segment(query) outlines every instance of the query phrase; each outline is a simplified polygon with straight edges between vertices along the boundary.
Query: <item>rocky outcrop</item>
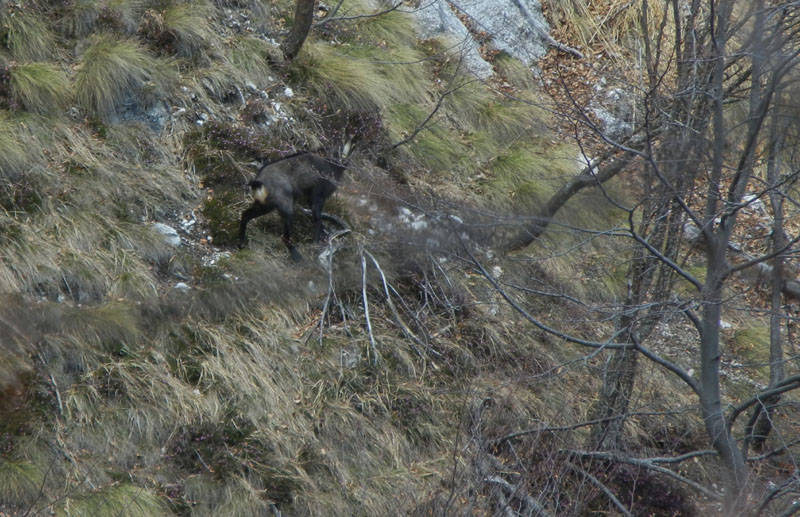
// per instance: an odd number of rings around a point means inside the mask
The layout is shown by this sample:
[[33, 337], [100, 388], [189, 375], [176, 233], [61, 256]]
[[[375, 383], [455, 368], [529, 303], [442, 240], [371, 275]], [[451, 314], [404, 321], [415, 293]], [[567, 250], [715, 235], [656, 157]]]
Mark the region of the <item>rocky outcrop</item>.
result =
[[545, 54], [549, 46], [554, 42], [549, 34], [549, 26], [541, 13], [541, 6], [538, 0], [460, 0], [456, 2], [444, 0], [429, 0], [424, 2], [413, 13], [418, 22], [421, 37], [426, 38], [446, 36], [451, 38], [455, 45], [454, 51], [463, 51], [465, 67], [479, 77], [485, 78], [492, 74], [492, 66], [481, 57], [478, 46], [484, 42], [476, 40], [476, 34], [488, 35], [491, 47], [506, 52], [530, 66]]

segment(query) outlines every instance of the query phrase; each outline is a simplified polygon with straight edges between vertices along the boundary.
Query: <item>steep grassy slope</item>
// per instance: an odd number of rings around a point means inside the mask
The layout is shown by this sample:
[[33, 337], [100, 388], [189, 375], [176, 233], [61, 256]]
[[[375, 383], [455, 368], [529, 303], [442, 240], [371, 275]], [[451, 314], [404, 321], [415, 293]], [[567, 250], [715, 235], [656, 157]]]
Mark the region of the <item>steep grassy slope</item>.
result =
[[[461, 70], [446, 41], [417, 41], [409, 17], [401, 12], [327, 25], [315, 31], [295, 63], [280, 64], [274, 42], [290, 19], [292, 2], [77, 1], [0, 3], [0, 432], [0, 511], [66, 515], [391, 515], [489, 511], [492, 494], [484, 480], [490, 462], [511, 452], [497, 439], [541, 421], [559, 425], [583, 417], [598, 387], [579, 351], [531, 330], [485, 282], [453, 254], [371, 233], [370, 221], [348, 202], [367, 191], [379, 206], [430, 208], [449, 198], [482, 210], [525, 211], [554, 191], [574, 168], [578, 150], [550, 136], [529, 70], [506, 55], [494, 61], [514, 96], [505, 96]], [[311, 260], [296, 268], [286, 259], [273, 219], [254, 224], [251, 249], [232, 247], [253, 161], [285, 155], [297, 149], [336, 148], [345, 132], [361, 131], [363, 138], [348, 184], [328, 208], [350, 218], [355, 230], [331, 258], [330, 273]], [[492, 259], [509, 284], [531, 278], [596, 298], [621, 291], [621, 273], [604, 262], [604, 247], [556, 232], [525, 260]], [[580, 428], [566, 438], [532, 433], [514, 444], [535, 466], [536, 494], [569, 513], [593, 495], [552, 473], [558, 447], [578, 447], [584, 435]], [[587, 195], [571, 206], [566, 222], [587, 224], [616, 217], [609, 204]], [[532, 302], [519, 295], [528, 310], [554, 314], [567, 324], [584, 316], [558, 302]], [[636, 440], [667, 428], [664, 420], [643, 416], [633, 431]], [[651, 370], [640, 388], [645, 398], [674, 382]], [[685, 445], [699, 441], [696, 421], [674, 418]], [[152, 223], [165, 223], [181, 230], [182, 246], [169, 244]], [[441, 110], [407, 144], [391, 150], [391, 145], [412, 135], [438, 103]], [[370, 5], [348, 0], [341, 9], [350, 14], [370, 12]], [[310, 257], [320, 249], [302, 242]]]

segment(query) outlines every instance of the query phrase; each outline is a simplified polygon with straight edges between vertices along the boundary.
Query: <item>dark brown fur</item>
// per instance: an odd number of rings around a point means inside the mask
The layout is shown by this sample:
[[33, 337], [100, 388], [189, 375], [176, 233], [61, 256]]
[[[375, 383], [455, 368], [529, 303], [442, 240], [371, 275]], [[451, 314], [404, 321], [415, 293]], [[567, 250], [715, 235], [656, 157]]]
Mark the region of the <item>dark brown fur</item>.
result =
[[[312, 219], [314, 226], [314, 241], [320, 241], [323, 233], [322, 220], [322, 211], [324, 203], [336, 189], [346, 167], [346, 163], [324, 158], [318, 154], [302, 152], [265, 165], [259, 171], [256, 178], [249, 183], [254, 197], [254, 203], [242, 213], [240, 224], [239, 240], [240, 248], [247, 244], [246, 229], [249, 221], [277, 209], [283, 223], [283, 241], [295, 261], [300, 261], [302, 257], [293, 244], [291, 237], [295, 202], [302, 197], [310, 200]], [[350, 145], [346, 145], [342, 155], [346, 159]]]

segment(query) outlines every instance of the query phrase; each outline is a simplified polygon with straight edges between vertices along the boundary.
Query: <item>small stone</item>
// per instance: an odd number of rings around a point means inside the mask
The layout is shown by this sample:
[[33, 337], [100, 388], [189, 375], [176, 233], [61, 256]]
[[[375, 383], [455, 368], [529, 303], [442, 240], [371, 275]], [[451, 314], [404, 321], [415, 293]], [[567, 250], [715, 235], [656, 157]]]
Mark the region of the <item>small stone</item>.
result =
[[160, 233], [165, 237], [165, 241], [169, 244], [173, 246], [179, 246], [181, 243], [181, 239], [180, 237], [175, 229], [165, 224], [156, 222], [152, 225], [154, 229]]

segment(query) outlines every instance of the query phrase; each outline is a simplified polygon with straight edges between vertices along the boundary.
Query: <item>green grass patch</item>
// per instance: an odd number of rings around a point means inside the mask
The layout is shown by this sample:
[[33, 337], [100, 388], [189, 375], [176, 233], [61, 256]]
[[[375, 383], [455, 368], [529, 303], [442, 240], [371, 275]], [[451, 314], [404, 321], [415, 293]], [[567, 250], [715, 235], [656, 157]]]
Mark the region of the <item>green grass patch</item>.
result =
[[472, 153], [476, 157], [477, 163], [481, 164], [494, 157], [500, 152], [502, 143], [497, 141], [489, 132], [482, 130], [472, 132], [468, 132], [462, 136], [465, 144]]
[[486, 129], [482, 113], [487, 106], [498, 100], [496, 94], [487, 88], [479, 80], [463, 77], [448, 88], [453, 91], [445, 99], [445, 105], [449, 113], [460, 125], [474, 129]]
[[460, 139], [460, 135], [454, 130], [441, 126], [434, 125], [422, 131], [416, 138], [410, 149], [412, 155], [427, 168], [436, 171], [445, 175], [456, 174], [461, 171], [470, 158], [469, 150]]
[[417, 50], [407, 47], [400, 46], [388, 48], [380, 45], [361, 44], [347, 48], [347, 56], [356, 60], [364, 66], [368, 66], [391, 87], [390, 97], [380, 104], [383, 108], [392, 103], [416, 103], [422, 105], [429, 105], [433, 108], [430, 91], [434, 89], [422, 61], [423, 57]]
[[69, 86], [65, 74], [57, 67], [48, 63], [35, 62], [15, 66], [10, 69], [10, 84], [13, 98], [15, 103], [30, 112], [42, 115], [59, 115], [69, 98]]
[[[688, 281], [682, 277], [678, 276], [675, 287], [676, 291], [680, 296], [689, 297], [697, 295], [698, 291], [696, 287]], [[683, 268], [684, 270], [694, 277], [697, 280], [701, 283], [705, 283], [706, 273], [706, 265], [699, 263], [691, 263]]]
[[405, 47], [415, 42], [417, 37], [414, 22], [410, 14], [399, 10], [396, 10], [376, 16], [362, 19], [355, 24], [356, 42], [391, 49]]
[[540, 201], [557, 188], [557, 181], [561, 176], [552, 172], [552, 162], [550, 158], [540, 153], [539, 148], [533, 142], [525, 141], [507, 150], [492, 161], [489, 169], [491, 177], [484, 186], [487, 195], [491, 200], [501, 203], [510, 198], [523, 205], [528, 205], [533, 202]]
[[[294, 70], [299, 85], [303, 77], [312, 86], [311, 91], [319, 96], [328, 81], [334, 89], [325, 100], [339, 100], [341, 107], [354, 111], [363, 111], [370, 106], [384, 108], [392, 103], [405, 102], [428, 103], [431, 84], [424, 65], [425, 56], [416, 46], [416, 35], [413, 20], [408, 13], [392, 11], [381, 15], [336, 24], [337, 39], [345, 44], [333, 45], [326, 41], [315, 41], [307, 43]], [[353, 16], [372, 12], [363, 2], [351, 1], [342, 4], [339, 15]], [[357, 86], [360, 82], [364, 92], [357, 92]]]
[[763, 382], [767, 382], [769, 378], [769, 364], [770, 334], [769, 327], [765, 325], [738, 329], [736, 330], [729, 344], [730, 353], [734, 355], [743, 363], [747, 365], [765, 365], [754, 367], [747, 369], [749, 378], [756, 378]]
[[[470, 150], [457, 132], [433, 120], [408, 143], [403, 146], [401, 152], [407, 152], [415, 161], [428, 170], [444, 174], [456, 172], [470, 158]], [[390, 107], [386, 112], [387, 128], [393, 141], [398, 141], [404, 139], [414, 131], [417, 126], [425, 120], [427, 113], [421, 106], [413, 104], [398, 104]]]
[[521, 101], [516, 101], [502, 97], [479, 81], [464, 79], [460, 84], [452, 87], [453, 91], [446, 99], [446, 105], [447, 112], [453, 119], [457, 126], [474, 130], [482, 130], [487, 131], [500, 141], [508, 142], [530, 132], [534, 122], [539, 120], [539, 114], [529, 105]]

